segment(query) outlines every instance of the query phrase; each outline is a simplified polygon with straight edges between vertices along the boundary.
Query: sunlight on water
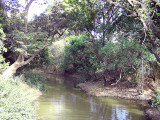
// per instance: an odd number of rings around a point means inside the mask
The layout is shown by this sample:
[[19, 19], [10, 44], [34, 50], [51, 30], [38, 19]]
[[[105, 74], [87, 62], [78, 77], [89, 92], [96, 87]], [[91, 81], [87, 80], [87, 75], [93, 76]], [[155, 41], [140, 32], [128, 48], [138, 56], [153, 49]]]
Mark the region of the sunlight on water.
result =
[[[39, 105], [39, 107], [38, 114], [41, 119], [42, 120], [145, 120], [145, 118], [143, 114], [143, 108], [141, 104], [137, 104], [136, 101], [120, 100], [113, 99], [107, 98], [100, 98], [89, 96], [79, 90], [76, 89], [71, 87], [73, 82], [69, 79], [71, 78], [59, 77], [57, 76], [48, 83], [49, 87], [49, 91], [39, 98], [40, 107]], [[67, 85], [62, 83], [66, 82], [67, 81], [68, 81]]]

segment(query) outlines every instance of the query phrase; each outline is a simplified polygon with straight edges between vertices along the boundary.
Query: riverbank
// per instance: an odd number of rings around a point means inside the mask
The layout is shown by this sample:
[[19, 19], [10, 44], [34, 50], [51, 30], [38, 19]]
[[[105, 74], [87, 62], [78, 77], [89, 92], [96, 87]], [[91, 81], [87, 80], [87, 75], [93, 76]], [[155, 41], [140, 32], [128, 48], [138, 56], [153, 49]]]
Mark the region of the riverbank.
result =
[[145, 111], [145, 114], [149, 120], [160, 120], [160, 112], [157, 108], [149, 107], [151, 108], [147, 108]]
[[25, 81], [24, 83], [25, 78], [21, 76], [16, 76], [16, 77], [4, 79], [5, 78], [0, 78], [0, 96], [1, 94], [0, 103], [0, 109], [1, 107], [0, 118], [2, 120], [18, 119], [22, 120], [27, 119], [31, 119], [34, 120], [38, 119], [38, 116], [36, 114], [36, 110], [38, 106], [37, 99], [38, 97], [42, 95], [41, 91], [33, 87], [30, 87]]
[[149, 100], [153, 97], [154, 93], [153, 91], [149, 89], [144, 91], [144, 94], [143, 95], [139, 95], [137, 92], [137, 89], [133, 87], [134, 88], [130, 88], [122, 87], [119, 85], [109, 85], [105, 87], [103, 86], [103, 82], [101, 81], [97, 81], [99, 82], [90, 82], [80, 83], [78, 86], [81, 90], [86, 92], [89, 95], [91, 95], [99, 97], [110, 97], [126, 99], [139, 100]]
[[[143, 95], [139, 95], [136, 87], [132, 87], [120, 83], [120, 84], [104, 86], [103, 83], [103, 81], [96, 81], [98, 82], [92, 81], [88, 81], [90, 82], [81, 83], [77, 85], [81, 90], [85, 92], [89, 95], [100, 97], [111, 97], [125, 99], [138, 100], [142, 100], [146, 101], [149, 100], [154, 97], [155, 93], [153, 90], [149, 89], [148, 88], [144, 90], [144, 94]], [[76, 74], [66, 74], [63, 72], [59, 72], [55, 71], [53, 72], [41, 69], [36, 69], [32, 71], [36, 71], [42, 74], [46, 73], [47, 74], [61, 75], [65, 75], [71, 77], [75, 79], [75, 81], [79, 81], [79, 79], [83, 76]]]
[[[134, 87], [127, 86], [126, 84], [124, 85], [121, 83], [120, 83], [116, 85], [109, 85], [105, 87], [103, 85], [103, 81], [99, 81], [95, 82], [91, 81], [89, 82], [81, 83], [77, 85], [81, 90], [85, 92], [89, 95], [100, 97], [107, 97], [118, 98], [132, 100], [142, 100], [147, 102], [147, 101], [151, 100], [154, 96], [154, 94], [155, 94], [153, 90], [149, 89], [145, 86], [145, 90], [143, 95], [139, 95], [136, 88]], [[144, 112], [148, 119], [151, 120], [160, 120], [160, 115], [159, 111], [155, 108], [149, 107]], [[77, 74], [65, 74], [66, 75], [70, 77], [75, 79], [77, 82], [81, 77], [81, 76]], [[61, 75], [65, 75], [63, 74], [65, 73], [57, 72], [47, 72], [47, 75], [48, 74]], [[45, 73], [46, 73], [46, 71], [42, 70], [38, 72]]]
[[[90, 82], [80, 83], [78, 86], [81, 90], [85, 92], [89, 95], [100, 97], [109, 97], [125, 99], [133, 100], [137, 100], [150, 101], [153, 97], [155, 93], [151, 90], [149, 89], [144, 91], [144, 94], [142, 95], [137, 94], [137, 90], [134, 88], [124, 88], [117, 85], [115, 86], [110, 85], [105, 87], [103, 86], [103, 82], [101, 81], [97, 81], [99, 82]], [[144, 111], [144, 112], [148, 120], [160, 120], [160, 113], [157, 108], [150, 107], [148, 108]]]

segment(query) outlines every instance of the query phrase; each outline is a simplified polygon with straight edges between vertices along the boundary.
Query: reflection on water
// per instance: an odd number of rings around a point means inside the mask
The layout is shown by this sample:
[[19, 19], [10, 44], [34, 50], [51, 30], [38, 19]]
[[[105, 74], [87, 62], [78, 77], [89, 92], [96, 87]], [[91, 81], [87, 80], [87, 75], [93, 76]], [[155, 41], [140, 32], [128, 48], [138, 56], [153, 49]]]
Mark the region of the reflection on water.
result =
[[50, 82], [48, 82], [49, 87], [49, 91], [39, 98], [40, 107], [38, 111], [38, 114], [41, 119], [42, 120], [145, 120], [145, 118], [143, 114], [143, 109], [140, 104], [138, 104], [134, 101], [123, 100], [119, 100], [107, 98], [100, 98], [89, 96], [79, 90], [76, 89], [70, 86], [74, 86], [73, 81], [69, 80], [72, 78], [53, 76], [51, 77], [53, 77]]

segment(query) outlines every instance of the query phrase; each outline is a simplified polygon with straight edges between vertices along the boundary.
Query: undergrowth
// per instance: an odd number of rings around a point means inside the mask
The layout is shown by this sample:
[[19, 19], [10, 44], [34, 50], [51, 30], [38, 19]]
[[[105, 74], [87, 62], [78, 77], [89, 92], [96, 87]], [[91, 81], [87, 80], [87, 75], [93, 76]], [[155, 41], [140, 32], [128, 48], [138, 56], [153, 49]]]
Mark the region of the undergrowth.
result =
[[25, 80], [26, 83], [31, 87], [36, 87], [38, 89], [42, 91], [46, 91], [47, 89], [46, 81], [46, 77], [43, 75], [37, 72], [31, 72], [27, 73], [24, 75], [26, 79]]
[[160, 112], [160, 92], [156, 91], [156, 95], [155, 96], [152, 100], [152, 106], [157, 107]]
[[40, 91], [38, 90], [45, 91], [47, 90], [46, 83], [45, 85], [46, 78], [38, 73], [28, 73], [24, 75], [23, 75], [13, 78], [6, 79], [0, 78], [0, 120], [37, 120], [38, 118], [36, 114], [38, 104], [35, 100], [37, 99], [37, 95]]
[[36, 112], [37, 104], [36, 102], [32, 102], [36, 99], [36, 95], [38, 91], [39, 90], [32, 89], [27, 86], [27, 85], [22, 82], [23, 77], [14, 77], [16, 78], [11, 78], [7, 80], [2, 80], [4, 79], [0, 78], [0, 120], [36, 120], [37, 118]]

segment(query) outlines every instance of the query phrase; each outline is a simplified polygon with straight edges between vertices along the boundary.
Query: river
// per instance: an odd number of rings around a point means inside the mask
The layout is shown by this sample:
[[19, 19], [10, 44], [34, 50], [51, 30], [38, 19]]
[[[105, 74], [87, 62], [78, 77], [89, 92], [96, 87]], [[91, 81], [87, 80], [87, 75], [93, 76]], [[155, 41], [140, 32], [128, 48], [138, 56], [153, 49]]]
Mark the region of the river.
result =
[[74, 88], [74, 85], [73, 78], [55, 75], [47, 75], [50, 76], [50, 80], [47, 82], [48, 86], [48, 91], [41, 96], [38, 101], [39, 103], [39, 108], [37, 112], [39, 117], [40, 117], [40, 120], [146, 120], [145, 116], [144, 115], [144, 109], [143, 102], [137, 101], [126, 100], [118, 99], [114, 99], [103, 97], [96, 97], [90, 96], [80, 90], [76, 88]]

